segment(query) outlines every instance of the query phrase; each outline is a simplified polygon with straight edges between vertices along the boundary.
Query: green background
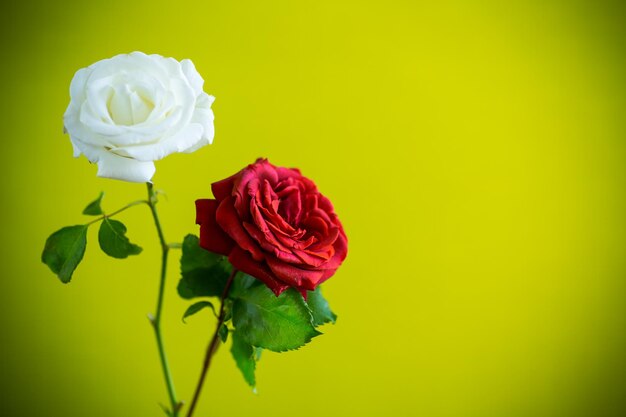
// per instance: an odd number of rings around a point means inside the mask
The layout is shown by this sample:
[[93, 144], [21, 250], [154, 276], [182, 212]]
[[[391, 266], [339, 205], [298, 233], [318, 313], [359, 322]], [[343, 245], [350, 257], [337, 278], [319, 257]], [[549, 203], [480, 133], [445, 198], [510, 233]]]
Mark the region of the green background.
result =
[[[156, 302], [160, 250], [147, 208], [140, 206], [121, 215], [131, 239], [145, 248], [141, 255], [124, 261], [109, 258], [97, 249], [97, 229], [90, 230], [86, 257], [69, 285], [62, 285], [39, 259], [46, 236], [63, 226], [86, 221], [80, 210], [103, 190], [108, 211], [145, 196], [145, 186], [95, 178], [96, 169], [83, 158], [73, 160], [69, 140], [62, 132], [62, 115], [69, 101], [68, 86], [75, 71], [100, 59], [135, 50], [193, 60], [205, 80], [205, 90], [215, 96], [216, 135], [214, 144], [191, 155], [173, 155], [157, 163], [155, 186], [168, 192], [159, 208], [168, 241], [196, 231], [193, 200], [210, 196], [210, 185], [263, 155], [275, 164], [300, 167], [334, 203], [351, 241], [347, 262], [325, 286], [325, 294], [340, 317], [338, 323], [297, 353], [265, 354], [259, 364], [257, 396], [245, 385], [226, 348], [219, 351], [201, 400], [198, 416], [504, 416], [625, 416], [626, 240], [626, 82], [626, 13], [620, 2], [531, 1], [527, 2], [303, 1], [23, 1], [1, 7], [2, 62], [0, 112], [4, 126], [0, 165], [2, 277], [0, 287], [0, 414], [4, 416], [160, 416], [158, 402], [167, 403], [152, 331], [146, 318]], [[178, 271], [175, 252], [168, 276], [164, 330], [179, 397], [190, 399], [213, 322], [206, 311], [182, 324], [180, 317], [189, 303], [176, 298]]]

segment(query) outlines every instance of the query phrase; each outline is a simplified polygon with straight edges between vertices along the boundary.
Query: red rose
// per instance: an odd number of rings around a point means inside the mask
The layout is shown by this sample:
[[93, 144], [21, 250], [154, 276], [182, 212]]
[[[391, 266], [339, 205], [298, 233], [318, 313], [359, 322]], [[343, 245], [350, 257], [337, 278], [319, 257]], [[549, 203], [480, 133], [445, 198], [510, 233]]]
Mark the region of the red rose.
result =
[[200, 247], [226, 256], [235, 268], [262, 281], [277, 295], [291, 286], [305, 295], [306, 290], [312, 290], [333, 275], [347, 255], [347, 237], [330, 201], [319, 192], [315, 184], [297, 170], [273, 166], [265, 159], [260, 159], [232, 176], [211, 185], [215, 199], [201, 199], [196, 201], [196, 223], [200, 225]]

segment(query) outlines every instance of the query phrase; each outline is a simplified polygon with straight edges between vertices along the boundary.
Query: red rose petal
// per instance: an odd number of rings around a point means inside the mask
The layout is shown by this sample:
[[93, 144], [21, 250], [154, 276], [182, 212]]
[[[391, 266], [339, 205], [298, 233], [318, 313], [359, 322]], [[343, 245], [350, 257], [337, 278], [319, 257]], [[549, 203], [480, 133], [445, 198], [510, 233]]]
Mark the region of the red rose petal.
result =
[[216, 214], [218, 203], [216, 200], [209, 200], [205, 199], [196, 201], [196, 221], [200, 226], [200, 246], [205, 249], [219, 254], [226, 255], [230, 252], [234, 244], [233, 240], [228, 236], [216, 222]]
[[235, 180], [238, 174], [234, 175], [220, 181], [213, 183], [211, 187], [214, 196], [219, 202], [231, 196], [234, 190], [234, 186]]
[[228, 255], [234, 246], [234, 243], [230, 237], [223, 232], [216, 223], [212, 224], [204, 223], [200, 227], [200, 235], [199, 246], [207, 250], [222, 255]]
[[[275, 204], [277, 204], [279, 196], [276, 193], [269, 181], [265, 180], [262, 184], [257, 190], [257, 194], [255, 194], [255, 198], [258, 200], [258, 204], [269, 209], [272, 208], [274, 213], [276, 213], [276, 209]], [[260, 194], [258, 193], [260, 190]]]
[[303, 209], [307, 215], [311, 215], [310, 214], [313, 210], [317, 208], [318, 204], [318, 194], [308, 193], [304, 196], [304, 207]]
[[264, 283], [278, 296], [289, 287], [289, 286], [277, 280], [265, 264], [257, 262], [251, 257], [249, 253], [236, 246], [231, 252], [228, 259], [231, 264], [237, 269], [260, 280]]
[[273, 233], [277, 240], [284, 246], [288, 248], [295, 249], [302, 249], [307, 247], [316, 241], [316, 236], [310, 236], [305, 240], [303, 240], [306, 234], [306, 230], [299, 229], [295, 231], [291, 234], [288, 234], [278, 228], [271, 223], [268, 223], [269, 228]]
[[[273, 209], [271, 211], [263, 207], [255, 206], [254, 210], [257, 211], [261, 219], [263, 219], [263, 222], [267, 222], [268, 226], [273, 226], [272, 230], [280, 231], [280, 233], [286, 236], [293, 237], [298, 233], [298, 230], [293, 227], [289, 224], [279, 215], [275, 213]], [[257, 215], [254, 211], [252, 215]], [[255, 222], [259, 219], [255, 218]]]
[[262, 248], [264, 250], [272, 254], [278, 246], [281, 250], [287, 251], [288, 249], [284, 247], [271, 236], [267, 235], [259, 229], [256, 225], [244, 221], [243, 225], [246, 230], [250, 235]]
[[329, 224], [320, 217], [316, 216], [309, 216], [301, 223], [307, 230], [311, 232], [316, 231], [322, 236], [326, 236], [328, 234]]
[[[211, 206], [215, 200], [205, 199], [199, 199], [195, 201], [196, 209], [196, 224], [201, 224], [215, 217], [214, 211], [211, 216]], [[215, 203], [215, 209], [217, 206]]]
[[337, 269], [345, 259], [347, 255], [347, 239], [345, 234], [342, 229], [333, 246], [335, 250], [335, 254], [328, 262], [325, 266], [326, 269]]
[[336, 241], [340, 233], [340, 229], [335, 227], [330, 230], [326, 235], [321, 236], [320, 240], [308, 247], [309, 250], [317, 252], [321, 252], [325, 250], [329, 246], [333, 245]]
[[314, 208], [316, 209], [313, 209], [307, 213], [309, 215], [306, 217], [319, 217], [323, 220], [328, 223], [332, 223], [332, 219], [328, 213], [319, 208]]
[[343, 229], [338, 238], [336, 245], [336, 250], [335, 254], [332, 258], [327, 265], [328, 269], [324, 269], [322, 277], [318, 283], [318, 285], [322, 284], [326, 280], [333, 276], [336, 271], [345, 259], [347, 255], [347, 239], [344, 232], [343, 233]]
[[274, 167], [275, 171], [276, 169], [277, 174], [281, 179], [293, 177], [297, 178], [301, 178], [302, 176], [300, 170], [296, 168]]
[[266, 220], [259, 210], [259, 207], [254, 203], [256, 202], [251, 200], [250, 209], [254, 223], [249, 226], [256, 227], [263, 236], [262, 237], [257, 234], [254, 235], [255, 239], [260, 242], [263, 240], [269, 244], [278, 247], [283, 250], [287, 250], [292, 246], [291, 241], [285, 246], [278, 240], [274, 232], [271, 231], [269, 227], [271, 224], [266, 223]]
[[266, 159], [249, 166], [240, 172], [239, 178], [235, 183], [237, 190], [241, 190], [245, 189], [250, 181], [255, 180], [262, 181], [267, 180], [274, 185], [278, 180], [278, 176], [274, 167]]
[[269, 256], [266, 259], [268, 266], [278, 279], [294, 287], [301, 288], [305, 288], [309, 290], [314, 290], [317, 285], [317, 282], [322, 278], [323, 272], [322, 270], [310, 270], [301, 268], [281, 261], [273, 257]]
[[329, 270], [324, 270], [323, 273], [322, 278], [318, 281], [318, 285], [320, 285], [328, 279], [334, 275], [337, 269], [327, 269]]
[[310, 266], [304, 262], [297, 256], [293, 252], [283, 251], [276, 249], [273, 252], [274, 256], [279, 260], [290, 264], [304, 266]]
[[322, 195], [321, 194], [318, 200], [318, 207], [327, 213], [334, 213], [334, 208], [332, 204], [329, 199]]
[[277, 210], [282, 217], [286, 219], [287, 223], [292, 224], [299, 224], [302, 206], [300, 188], [294, 185], [293, 186], [289, 186], [277, 193], [280, 200], [279, 210]]
[[294, 250], [294, 254], [297, 258], [299, 262], [290, 262], [293, 263], [300, 263], [310, 267], [318, 268], [327, 263], [330, 258], [334, 255], [334, 251], [331, 247], [328, 253], [319, 253], [308, 251], [298, 250]]
[[236, 197], [234, 203], [235, 208], [238, 214], [242, 219], [249, 220], [249, 207], [251, 200], [253, 200], [258, 193], [259, 187], [259, 179], [253, 179], [244, 187], [238, 187], [235, 194]]
[[241, 248], [250, 252], [253, 258], [257, 261], [263, 260], [264, 256], [261, 250], [258, 246], [244, 229], [242, 225], [242, 220], [238, 217], [235, 209], [233, 205], [233, 201], [234, 197], [230, 197], [222, 202], [221, 201], [217, 209], [216, 216], [217, 223], [237, 244]]

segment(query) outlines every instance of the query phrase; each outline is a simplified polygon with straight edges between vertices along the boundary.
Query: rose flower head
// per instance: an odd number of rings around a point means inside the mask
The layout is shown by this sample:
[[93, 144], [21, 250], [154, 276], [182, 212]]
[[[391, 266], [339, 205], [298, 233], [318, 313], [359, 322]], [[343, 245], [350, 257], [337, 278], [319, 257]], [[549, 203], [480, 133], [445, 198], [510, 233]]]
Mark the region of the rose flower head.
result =
[[176, 152], [190, 153], [211, 142], [214, 136], [213, 113], [211, 108], [214, 98], [203, 91], [203, 80], [189, 59], [180, 61], [158, 55], [147, 55], [141, 52], [133, 52], [102, 60], [76, 72], [70, 86], [70, 103], [64, 115], [64, 126], [73, 146], [75, 158], [83, 154], [91, 161], [98, 164], [98, 176], [133, 182], [145, 182], [151, 179], [155, 171], [154, 161]]
[[212, 189], [215, 199], [201, 199], [196, 201], [196, 221], [200, 226], [200, 246], [212, 252], [228, 256], [230, 263], [237, 269], [262, 281], [277, 295], [290, 287], [297, 289], [304, 295], [332, 276], [347, 256], [347, 237], [330, 201], [319, 192], [315, 184], [298, 170], [274, 166], [265, 159], [260, 159], [232, 176], [212, 184]]

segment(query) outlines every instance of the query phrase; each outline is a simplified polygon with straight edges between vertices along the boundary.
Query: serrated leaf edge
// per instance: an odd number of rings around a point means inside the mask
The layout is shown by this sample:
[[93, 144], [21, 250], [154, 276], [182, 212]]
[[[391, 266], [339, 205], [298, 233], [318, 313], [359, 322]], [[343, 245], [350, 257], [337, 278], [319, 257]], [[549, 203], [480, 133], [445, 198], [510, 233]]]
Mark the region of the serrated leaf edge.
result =
[[[279, 353], [298, 350], [312, 341], [312, 339], [318, 336], [324, 334], [319, 331], [313, 323], [314, 318], [313, 317], [311, 311], [306, 303], [302, 297], [303, 305], [305, 307], [305, 311], [309, 316], [309, 320], [313, 330], [313, 334], [305, 337], [304, 343], [296, 347], [292, 348], [288, 348], [279, 350], [258, 344], [251, 343], [249, 340], [245, 339], [244, 335], [241, 336], [249, 343], [255, 347], [266, 349], [270, 351]], [[258, 304], [252, 304], [266, 311], [271, 312], [273, 311], [265, 308]], [[239, 300], [248, 301], [243, 297], [238, 297], [235, 301]], [[294, 294], [294, 296], [300, 296], [298, 295]]]
[[307, 302], [307, 300], [303, 298], [304, 303], [307, 307], [309, 311], [311, 314], [311, 324], [316, 328], [324, 325], [329, 323], [336, 324], [337, 318], [338, 320], [338, 315], [333, 312], [329, 306], [329, 310], [332, 316], [332, 318], [326, 320], [318, 324], [315, 324], [315, 319], [313, 315], [313, 313]]

